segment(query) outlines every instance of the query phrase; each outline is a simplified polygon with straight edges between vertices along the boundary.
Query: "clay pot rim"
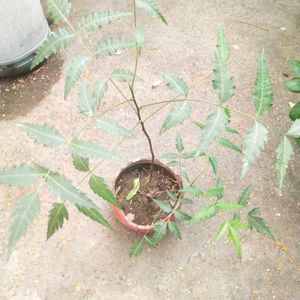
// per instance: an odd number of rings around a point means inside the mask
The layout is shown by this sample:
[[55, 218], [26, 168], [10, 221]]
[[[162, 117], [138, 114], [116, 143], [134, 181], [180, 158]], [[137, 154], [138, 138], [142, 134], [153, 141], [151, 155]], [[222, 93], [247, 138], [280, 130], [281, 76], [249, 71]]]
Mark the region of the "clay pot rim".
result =
[[[135, 223], [129, 219], [125, 214], [123, 210], [113, 205], [112, 206], [114, 214], [119, 221], [126, 227], [138, 232], [147, 233], [154, 233], [154, 225], [140, 225]], [[137, 161], [131, 162], [125, 167], [121, 169], [114, 183], [114, 189], [116, 190], [117, 186], [116, 186], [119, 179], [122, 174], [130, 169], [135, 166], [146, 164], [151, 165], [151, 159], [141, 159]], [[154, 165], [160, 167], [164, 169], [177, 181], [180, 188], [183, 188], [183, 183], [181, 178], [170, 168], [166, 165], [159, 161], [160, 160], [154, 159]], [[167, 221], [175, 216], [170, 214], [161, 220]], [[176, 211], [181, 207], [181, 203], [179, 200], [175, 207]], [[183, 197], [183, 193], [179, 193], [179, 197]]]

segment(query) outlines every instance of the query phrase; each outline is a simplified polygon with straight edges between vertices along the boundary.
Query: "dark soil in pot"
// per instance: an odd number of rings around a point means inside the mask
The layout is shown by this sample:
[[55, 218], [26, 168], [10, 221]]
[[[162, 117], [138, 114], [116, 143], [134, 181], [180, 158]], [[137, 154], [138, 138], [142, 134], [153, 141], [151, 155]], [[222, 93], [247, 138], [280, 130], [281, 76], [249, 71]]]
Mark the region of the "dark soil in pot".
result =
[[[155, 161], [151, 183], [147, 186], [150, 174], [150, 161], [146, 160], [142, 160], [138, 162], [130, 164], [129, 166], [122, 170], [115, 183], [115, 187], [118, 199], [126, 216], [134, 223], [140, 225], [149, 225], [158, 220], [167, 217], [167, 213], [160, 212], [160, 209], [152, 199], [158, 199], [167, 202], [173, 207], [177, 204], [169, 198], [167, 191], [177, 193], [182, 186], [181, 180], [175, 174], [172, 170], [161, 163], [157, 161]], [[126, 200], [126, 197], [133, 187], [133, 182], [135, 178], [140, 178], [140, 188], [138, 193], [130, 200]]]

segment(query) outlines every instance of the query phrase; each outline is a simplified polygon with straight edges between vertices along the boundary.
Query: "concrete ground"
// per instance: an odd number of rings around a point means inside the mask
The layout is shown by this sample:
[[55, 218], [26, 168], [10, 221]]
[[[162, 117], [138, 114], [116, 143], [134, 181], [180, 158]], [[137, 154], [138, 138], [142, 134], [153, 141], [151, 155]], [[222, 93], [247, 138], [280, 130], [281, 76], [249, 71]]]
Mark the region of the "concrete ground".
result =
[[[70, 220], [46, 243], [47, 214], [54, 199], [44, 186], [41, 191], [42, 206], [40, 215], [6, 262], [6, 250], [10, 218], [17, 200], [31, 189], [0, 187], [0, 299], [164, 299], [300, 299], [300, 243], [299, 226], [300, 204], [299, 187], [300, 153], [298, 147], [281, 196], [276, 190], [275, 150], [290, 123], [288, 116], [289, 102], [297, 102], [297, 95], [290, 94], [282, 87], [287, 75], [293, 76], [288, 67], [288, 60], [299, 59], [300, 4], [298, 0], [278, 0], [224, 1], [218, 0], [162, 1], [158, 3], [169, 22], [168, 27], [139, 10], [138, 23], [145, 29], [147, 45], [138, 72], [145, 82], [138, 84], [137, 98], [140, 103], [169, 99], [174, 95], [161, 85], [152, 91], [151, 84], [160, 78], [160, 72], [169, 72], [182, 77], [194, 87], [190, 93], [191, 97], [216, 101], [210, 82], [214, 47], [219, 26], [224, 26], [231, 49], [229, 68], [235, 79], [237, 91], [229, 106], [245, 112], [254, 113], [251, 97], [259, 53], [264, 47], [272, 78], [275, 102], [273, 110], [264, 120], [270, 130], [270, 138], [266, 150], [244, 180], [239, 182], [241, 156], [216, 145], [210, 149], [219, 156], [220, 174], [224, 179], [227, 199], [234, 200], [249, 183], [254, 184], [250, 207], [259, 206], [276, 238], [275, 243], [254, 232], [242, 235], [243, 263], [238, 261], [230, 244], [224, 241], [214, 242], [220, 219], [193, 226], [182, 225], [183, 241], [176, 241], [169, 235], [157, 249], [145, 249], [138, 258], [130, 259], [128, 253], [131, 243], [139, 237], [120, 226], [112, 215], [109, 207], [90, 192], [86, 182], [80, 186], [102, 209], [116, 230], [111, 231], [89, 220], [70, 207]], [[69, 152], [60, 148], [51, 151], [35, 144], [15, 126], [16, 122], [46, 122], [54, 125], [69, 138], [74, 128], [80, 128], [88, 118], [78, 113], [76, 88], [66, 102], [63, 98], [63, 88], [68, 62], [80, 51], [80, 44], [74, 42], [60, 57], [51, 60], [35, 73], [25, 78], [1, 82], [0, 168], [23, 162], [42, 162], [48, 166], [52, 165], [76, 184], [84, 175], [73, 169]], [[159, 129], [170, 107], [168, 106], [146, 124], [154, 140], [154, 146], [157, 157], [173, 150], [176, 131], [182, 132], [187, 149], [193, 150], [197, 146], [199, 133], [190, 120], [163, 135], [159, 135]], [[73, 0], [71, 22], [75, 24], [88, 12], [110, 8], [130, 10], [130, 1]], [[114, 67], [133, 68], [134, 50], [112, 58], [98, 59], [98, 64], [85, 77], [92, 83]], [[140, 130], [136, 130], [138, 139], [126, 141], [117, 151], [128, 160], [149, 157], [148, 149]], [[93, 35], [84, 35], [85, 43], [92, 45], [104, 36], [131, 36], [131, 20], [125, 19], [114, 25], [106, 27]], [[111, 148], [119, 141], [93, 126], [80, 135], [86, 139], [91, 139]], [[111, 186], [122, 164], [106, 161], [97, 169], [96, 174], [104, 176]], [[113, 117], [122, 121], [124, 125], [133, 126], [137, 120], [130, 107], [125, 106], [113, 112]], [[212, 111], [211, 107], [198, 104], [193, 106], [193, 120], [201, 121]], [[244, 133], [252, 122], [238, 115], [232, 115], [232, 126]], [[122, 99], [111, 85], [102, 109]], [[188, 165], [187, 170], [193, 178], [204, 166], [202, 159]], [[209, 169], [197, 183], [204, 189], [214, 184]], [[193, 214], [203, 204], [202, 200], [186, 210]], [[243, 138], [235, 137], [234, 141], [241, 146]], [[147, 116], [152, 110], [144, 110], [142, 115]], [[206, 81], [200, 79], [208, 74]]]

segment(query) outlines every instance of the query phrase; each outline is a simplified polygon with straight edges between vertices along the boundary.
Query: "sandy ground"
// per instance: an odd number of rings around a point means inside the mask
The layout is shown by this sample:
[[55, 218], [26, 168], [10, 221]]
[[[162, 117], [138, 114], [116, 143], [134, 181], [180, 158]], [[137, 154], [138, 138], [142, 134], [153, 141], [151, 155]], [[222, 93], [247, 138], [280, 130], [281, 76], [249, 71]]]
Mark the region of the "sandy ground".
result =
[[[229, 68], [235, 79], [237, 91], [229, 105], [248, 113], [254, 113], [251, 95], [253, 88], [257, 63], [261, 48], [265, 49], [274, 88], [275, 103], [271, 114], [264, 119], [270, 130], [270, 139], [265, 152], [243, 181], [239, 181], [240, 156], [217, 145], [210, 149], [219, 156], [220, 176], [224, 177], [227, 198], [234, 200], [249, 183], [254, 184], [250, 205], [259, 207], [277, 239], [275, 243], [253, 232], [242, 236], [243, 263], [238, 262], [231, 245], [221, 240], [217, 245], [214, 238], [221, 220], [216, 218], [212, 221], [194, 226], [182, 226], [183, 240], [178, 242], [169, 236], [163, 241], [158, 249], [146, 249], [137, 259], [129, 259], [128, 252], [131, 244], [138, 236], [123, 228], [111, 215], [110, 207], [94, 196], [89, 190], [86, 181], [80, 187], [100, 205], [116, 231], [111, 231], [89, 220], [70, 207], [70, 221], [46, 243], [47, 214], [54, 199], [44, 186], [41, 191], [42, 206], [40, 215], [7, 261], [6, 250], [10, 217], [19, 198], [29, 192], [30, 188], [23, 189], [0, 187], [0, 299], [73, 299], [293, 299], [300, 299], [300, 251], [299, 218], [300, 204], [299, 187], [300, 153], [298, 147], [281, 196], [276, 192], [275, 150], [283, 134], [290, 127], [288, 101], [296, 102], [297, 96], [290, 94], [282, 87], [287, 76], [293, 76], [288, 67], [288, 60], [299, 59], [300, 2], [296, 0], [280, 1], [263, 0], [240, 1], [236, 0], [224, 1], [218, 0], [165, 1], [159, 0], [159, 4], [169, 23], [168, 27], [139, 10], [138, 23], [145, 29], [147, 45], [138, 72], [145, 82], [138, 84], [137, 96], [140, 103], [170, 99], [173, 94], [161, 85], [152, 91], [151, 86], [154, 81], [160, 79], [160, 72], [168, 72], [179, 75], [193, 86], [190, 96], [213, 101], [217, 99], [210, 86], [213, 54], [217, 31], [220, 25], [224, 27], [231, 47]], [[41, 70], [27, 77], [11, 81], [0, 82], [1, 119], [0, 124], [0, 168], [23, 162], [42, 162], [49, 167], [54, 163], [57, 170], [63, 173], [76, 184], [84, 175], [73, 169], [69, 152], [61, 148], [49, 151], [41, 146], [37, 146], [15, 126], [16, 122], [45, 122], [53, 124], [67, 137], [71, 136], [73, 127], [80, 128], [88, 118], [78, 113], [76, 87], [66, 102], [63, 98], [63, 88], [67, 65], [74, 55], [81, 52], [80, 44], [74, 42], [61, 56], [45, 64]], [[182, 132], [187, 149], [192, 150], [197, 146], [199, 133], [191, 121], [202, 121], [211, 111], [211, 107], [198, 104], [193, 106], [193, 115], [191, 119], [167, 134], [159, 135], [159, 129], [171, 106], [167, 107], [147, 122], [147, 127], [154, 138], [154, 146], [157, 157], [173, 150], [176, 131]], [[115, 58], [100, 59], [85, 77], [91, 83], [104, 76], [102, 71], [109, 72], [113, 66], [132, 69], [134, 52], [130, 50]], [[129, 10], [131, 5], [118, 1], [74, 0], [71, 22], [76, 24], [82, 15], [92, 11], [110, 8]], [[137, 139], [127, 141], [117, 151], [129, 161], [150, 156], [141, 132], [137, 130]], [[85, 44], [92, 45], [104, 36], [130, 36], [132, 20], [124, 19], [119, 23], [100, 30], [94, 35], [83, 36]], [[111, 148], [119, 141], [93, 126], [82, 133], [81, 138], [90, 139]], [[122, 164], [106, 161], [97, 169], [96, 174], [104, 176], [111, 186]], [[133, 126], [137, 120], [130, 107], [124, 106], [110, 115], [128, 126]], [[232, 126], [244, 133], [251, 124], [249, 120], [235, 114], [232, 118]], [[111, 85], [102, 105], [103, 109], [122, 99]], [[203, 167], [203, 160], [188, 164], [187, 170], [193, 178]], [[213, 184], [210, 170], [206, 170], [203, 177], [198, 183], [204, 190]], [[186, 210], [194, 213], [202, 204], [202, 200]], [[241, 136], [233, 140], [241, 146]], [[146, 117], [151, 110], [142, 112]], [[208, 74], [207, 80], [200, 80]]]

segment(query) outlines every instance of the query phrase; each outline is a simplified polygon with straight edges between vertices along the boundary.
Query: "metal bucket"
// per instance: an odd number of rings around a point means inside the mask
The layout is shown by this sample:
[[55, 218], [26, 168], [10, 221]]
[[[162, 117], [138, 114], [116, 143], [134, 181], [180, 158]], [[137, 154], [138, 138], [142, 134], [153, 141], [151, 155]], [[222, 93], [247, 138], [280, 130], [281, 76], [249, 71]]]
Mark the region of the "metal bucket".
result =
[[39, 0], [0, 0], [0, 78], [4, 78], [21, 75], [30, 71], [31, 63], [36, 51], [47, 37], [49, 32], [49, 27]]

